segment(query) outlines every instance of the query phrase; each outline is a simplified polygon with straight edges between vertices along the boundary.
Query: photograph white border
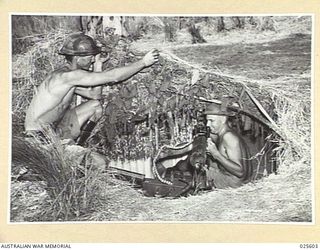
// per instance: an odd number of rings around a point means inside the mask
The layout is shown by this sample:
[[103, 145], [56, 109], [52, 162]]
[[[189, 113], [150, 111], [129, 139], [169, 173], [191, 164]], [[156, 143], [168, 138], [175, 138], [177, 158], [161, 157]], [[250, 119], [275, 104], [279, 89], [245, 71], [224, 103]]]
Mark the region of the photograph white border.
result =
[[[314, 133], [314, 118], [315, 120], [314, 111], [314, 84], [315, 45], [315, 13], [283, 13], [269, 14], [271, 13], [255, 14], [250, 13], [242, 14], [164, 14], [148, 14], [126, 13], [114, 13], [110, 12], [106, 13], [52, 13], [48, 12], [44, 13], [34, 12], [8, 12], [9, 26], [9, 46], [10, 44], [8, 59], [9, 57], [9, 91], [10, 89], [9, 98], [9, 114], [8, 118], [9, 124], [9, 132], [8, 136], [9, 146], [9, 154], [8, 159], [9, 163], [8, 182], [8, 193], [7, 216], [7, 223], [10, 225], [31, 225], [54, 224], [58, 225], [71, 224], [146, 224], [237, 224], [260, 225], [285, 225], [308, 226], [316, 224], [315, 189], [315, 177], [314, 154], [314, 146], [315, 142]], [[294, 16], [298, 17], [303, 16], [311, 16], [312, 20], [311, 49], [311, 105], [311, 166], [312, 208], [312, 222], [259, 222], [237, 221], [77, 221], [29, 222], [10, 222], [10, 216], [11, 212], [10, 208], [11, 196], [11, 182], [12, 152], [12, 73], [12, 16], [14, 15], [55, 16], [110, 16], [108, 15], [117, 16], [163, 16], [174, 17], [178, 16], [189, 17], [197, 17], [232, 16]]]

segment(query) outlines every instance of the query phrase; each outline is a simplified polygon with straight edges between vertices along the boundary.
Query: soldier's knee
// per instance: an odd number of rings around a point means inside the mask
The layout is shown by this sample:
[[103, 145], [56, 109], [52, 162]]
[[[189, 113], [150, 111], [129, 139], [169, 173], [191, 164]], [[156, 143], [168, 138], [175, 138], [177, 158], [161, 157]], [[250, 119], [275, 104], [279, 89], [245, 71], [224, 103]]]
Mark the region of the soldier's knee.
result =
[[100, 105], [101, 107], [100, 101], [96, 100], [91, 100], [87, 102], [90, 103], [91, 108], [95, 108], [94, 109], [99, 107]]
[[101, 104], [99, 102], [99, 106], [96, 107], [95, 111], [95, 115], [98, 119], [98, 117], [102, 117], [103, 113], [103, 109]]
[[101, 101], [95, 100], [91, 100], [89, 101], [90, 103], [90, 107], [93, 112], [93, 116], [94, 115], [96, 119], [99, 119], [102, 115], [103, 112], [101, 103], [99, 102]]
[[91, 103], [91, 107], [94, 111], [95, 118], [96, 116], [97, 118], [102, 116], [103, 112], [103, 109], [101, 104], [100, 101], [96, 100], [91, 100], [90, 103], [91, 101], [90, 105]]

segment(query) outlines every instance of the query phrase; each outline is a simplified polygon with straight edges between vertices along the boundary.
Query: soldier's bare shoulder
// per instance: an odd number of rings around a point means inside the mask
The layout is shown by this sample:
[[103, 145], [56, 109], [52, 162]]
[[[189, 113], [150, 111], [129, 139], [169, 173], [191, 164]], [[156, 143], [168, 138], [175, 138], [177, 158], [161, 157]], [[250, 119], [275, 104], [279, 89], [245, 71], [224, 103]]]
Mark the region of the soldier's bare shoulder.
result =
[[223, 136], [223, 141], [227, 142], [228, 144], [232, 144], [239, 143], [239, 138], [236, 132], [232, 131], [233, 130], [228, 130]]
[[53, 72], [51, 77], [56, 80], [61, 82], [62, 83], [71, 83], [75, 81], [77, 81], [82, 78], [83, 74], [87, 72], [87, 71], [79, 69], [71, 69], [67, 67], [63, 67]]
[[63, 79], [66, 72], [67, 73], [73, 71], [71, 70], [67, 67], [66, 66], [64, 67], [60, 68], [53, 71], [47, 76], [46, 81], [46, 82], [50, 83], [51, 82], [55, 83], [59, 83], [64, 80]]

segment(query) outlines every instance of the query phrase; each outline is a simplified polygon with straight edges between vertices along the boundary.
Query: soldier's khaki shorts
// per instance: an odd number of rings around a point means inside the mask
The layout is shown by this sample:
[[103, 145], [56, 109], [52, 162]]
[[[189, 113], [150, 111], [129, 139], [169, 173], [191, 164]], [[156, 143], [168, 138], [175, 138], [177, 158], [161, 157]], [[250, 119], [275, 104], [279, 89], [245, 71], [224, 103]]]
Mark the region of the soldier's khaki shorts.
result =
[[56, 132], [62, 140], [63, 139], [75, 139], [79, 136], [80, 132], [80, 126], [77, 115], [74, 109], [71, 109], [67, 111], [64, 116], [60, 123], [56, 126]]

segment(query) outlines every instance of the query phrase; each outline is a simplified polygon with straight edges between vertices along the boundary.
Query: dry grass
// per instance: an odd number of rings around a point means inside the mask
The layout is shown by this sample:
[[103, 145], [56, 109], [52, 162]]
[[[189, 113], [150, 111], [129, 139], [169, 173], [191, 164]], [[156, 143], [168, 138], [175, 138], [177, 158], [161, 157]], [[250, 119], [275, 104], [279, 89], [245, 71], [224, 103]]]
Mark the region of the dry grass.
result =
[[[46, 136], [47, 144], [42, 142], [41, 138], [37, 137], [26, 139], [19, 137], [13, 137], [12, 144], [12, 152], [13, 172], [15, 167], [26, 166], [28, 170], [37, 175], [41, 182], [39, 184], [46, 192], [50, 199], [45, 210], [41, 211], [39, 220], [69, 220], [82, 214], [87, 212], [96, 196], [95, 194], [97, 189], [96, 182], [101, 172], [96, 169], [93, 172], [89, 157], [88, 150], [77, 146], [62, 145], [58, 138], [51, 129], [47, 129]], [[15, 204], [16, 190], [11, 190], [13, 198], [11, 202]], [[74, 150], [70, 147], [76, 147]]]

